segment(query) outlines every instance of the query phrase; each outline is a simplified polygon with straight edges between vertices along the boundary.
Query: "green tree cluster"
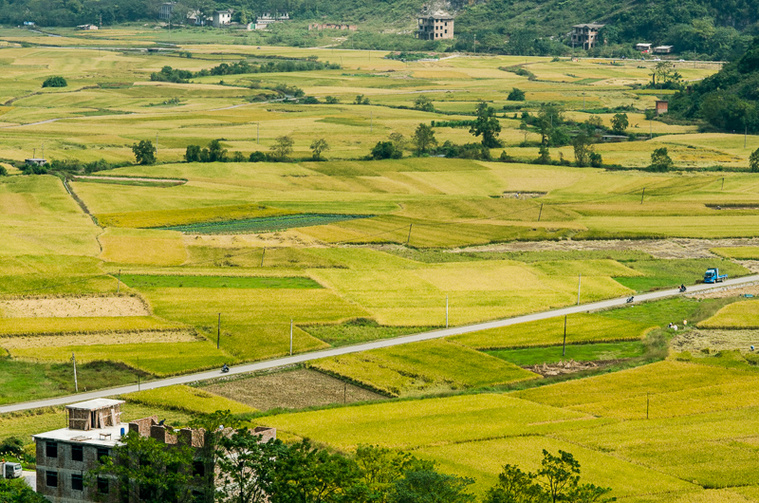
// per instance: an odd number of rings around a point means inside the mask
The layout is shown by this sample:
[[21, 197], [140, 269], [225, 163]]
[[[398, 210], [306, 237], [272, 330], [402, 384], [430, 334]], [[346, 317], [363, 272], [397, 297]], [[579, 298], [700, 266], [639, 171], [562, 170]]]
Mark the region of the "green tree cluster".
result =
[[702, 119], [714, 128], [722, 131], [755, 133], [759, 132], [759, 95], [756, 91], [759, 86], [759, 37], [757, 37], [743, 55], [737, 60], [727, 64], [717, 73], [708, 77], [685, 91], [678, 93], [669, 100], [669, 114], [677, 118]]
[[53, 76], [46, 78], [42, 85], [43, 88], [48, 87], [67, 87], [67, 82], [65, 78], [61, 76]]

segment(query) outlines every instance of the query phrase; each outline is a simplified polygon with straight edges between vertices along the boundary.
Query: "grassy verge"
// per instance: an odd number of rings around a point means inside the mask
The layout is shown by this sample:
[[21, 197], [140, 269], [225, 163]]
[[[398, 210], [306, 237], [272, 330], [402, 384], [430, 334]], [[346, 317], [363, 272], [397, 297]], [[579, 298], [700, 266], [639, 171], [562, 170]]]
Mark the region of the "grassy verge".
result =
[[[75, 393], [73, 366], [69, 363], [37, 363], [13, 360], [7, 357], [0, 359], [0, 400], [2, 404], [41, 399], [68, 394]], [[138, 374], [144, 376], [145, 374], [130, 368], [123, 364], [101, 361], [95, 361], [88, 363], [77, 365], [77, 376], [80, 391], [98, 389], [136, 383]]]
[[334, 346], [340, 346], [381, 339], [389, 338], [433, 330], [441, 327], [425, 326], [411, 327], [384, 326], [371, 319], [363, 318], [357, 318], [341, 324], [331, 324], [309, 325], [299, 327], [309, 334]]

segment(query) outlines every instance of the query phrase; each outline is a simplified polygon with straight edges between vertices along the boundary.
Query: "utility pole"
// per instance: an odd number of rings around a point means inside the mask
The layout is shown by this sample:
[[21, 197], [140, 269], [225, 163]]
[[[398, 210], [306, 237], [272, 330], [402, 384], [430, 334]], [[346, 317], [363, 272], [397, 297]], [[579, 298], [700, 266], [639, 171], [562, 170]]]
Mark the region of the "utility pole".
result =
[[413, 224], [410, 224], [409, 229], [406, 245], [408, 246], [408, 245], [410, 241], [411, 232]]
[[578, 288], [577, 301], [577, 305], [580, 305], [580, 301], [581, 283], [581, 272], [578, 277]]
[[293, 353], [293, 321], [291, 318], [290, 325], [290, 349], [289, 351], [291, 357]]
[[722, 177], [721, 192], [724, 188], [724, 185], [725, 177]]
[[564, 320], [563, 342], [563, 349], [562, 356], [565, 357], [566, 353], [566, 346], [567, 326], [567, 315], [565, 315]]
[[218, 313], [217, 335], [217, 349], [221, 348], [220, 347], [220, 331], [221, 317], [221, 313]]
[[540, 222], [542, 214], [543, 208], [544, 203], [541, 203], [539, 213], [538, 222]]
[[449, 326], [449, 297], [450, 296], [446, 295], [446, 328], [450, 327]]
[[477, 37], [475, 32], [474, 37], [473, 47], [473, 51], [476, 55], [476, 45]]
[[643, 204], [645, 192], [645, 186], [642, 191], [641, 200], [640, 204]]
[[71, 359], [73, 363], [74, 374], [75, 390], [78, 394], [78, 384], [77, 375], [76, 362], [75, 355], [72, 351], [72, 357]]
[[118, 273], [117, 280], [117, 294], [119, 294], [120, 290], [120, 280], [121, 270], [120, 268]]
[[263, 267], [264, 263], [264, 260], [266, 248], [264, 246], [262, 254], [261, 263], [260, 267]]

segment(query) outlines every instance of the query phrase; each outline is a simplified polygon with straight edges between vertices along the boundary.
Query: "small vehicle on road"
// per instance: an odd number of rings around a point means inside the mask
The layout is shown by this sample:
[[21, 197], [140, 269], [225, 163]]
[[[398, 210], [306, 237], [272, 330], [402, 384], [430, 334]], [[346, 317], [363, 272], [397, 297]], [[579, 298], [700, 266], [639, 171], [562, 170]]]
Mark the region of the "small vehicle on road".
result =
[[703, 282], [706, 283], [711, 284], [715, 283], [722, 282], [728, 278], [728, 274], [720, 274], [718, 268], [708, 268], [705, 273]]

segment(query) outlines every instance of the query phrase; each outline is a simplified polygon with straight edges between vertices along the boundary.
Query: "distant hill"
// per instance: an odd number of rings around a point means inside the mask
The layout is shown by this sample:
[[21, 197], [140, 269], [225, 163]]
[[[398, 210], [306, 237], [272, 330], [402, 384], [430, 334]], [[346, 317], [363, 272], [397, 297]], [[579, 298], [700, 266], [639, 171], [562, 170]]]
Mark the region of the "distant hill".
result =
[[745, 53], [735, 61], [726, 65], [717, 73], [705, 79], [691, 88], [674, 96], [670, 102], [670, 114], [679, 117], [703, 119], [713, 127], [723, 131], [759, 133], [759, 36]]
[[[632, 45], [637, 42], [648, 42], [658, 45], [673, 45], [678, 53], [688, 58], [701, 57], [730, 60], [745, 52], [754, 35], [759, 35], [759, 11], [754, 0], [437, 0], [437, 6], [441, 5], [456, 14], [456, 40], [453, 45], [416, 43], [419, 49], [452, 49], [517, 54], [567, 54], [566, 37], [573, 24], [595, 22], [606, 24], [602, 34], [607, 43], [594, 50], [596, 55], [635, 56]], [[409, 49], [414, 43], [407, 40], [394, 42], [388, 34], [411, 38], [416, 16], [425, 2], [421, 0], [229, 0], [225, 2], [209, 0], [184, 0], [186, 8], [210, 11], [214, 8], [231, 8], [254, 15], [265, 12], [288, 12], [293, 20], [358, 23], [361, 31], [353, 35], [362, 46], [381, 46], [388, 49]], [[70, 26], [102, 20], [104, 24], [157, 19], [161, 0], [0, 0], [0, 23], [17, 25], [25, 21], [34, 21], [41, 26]], [[375, 39], [368, 38], [366, 33], [378, 35]]]

